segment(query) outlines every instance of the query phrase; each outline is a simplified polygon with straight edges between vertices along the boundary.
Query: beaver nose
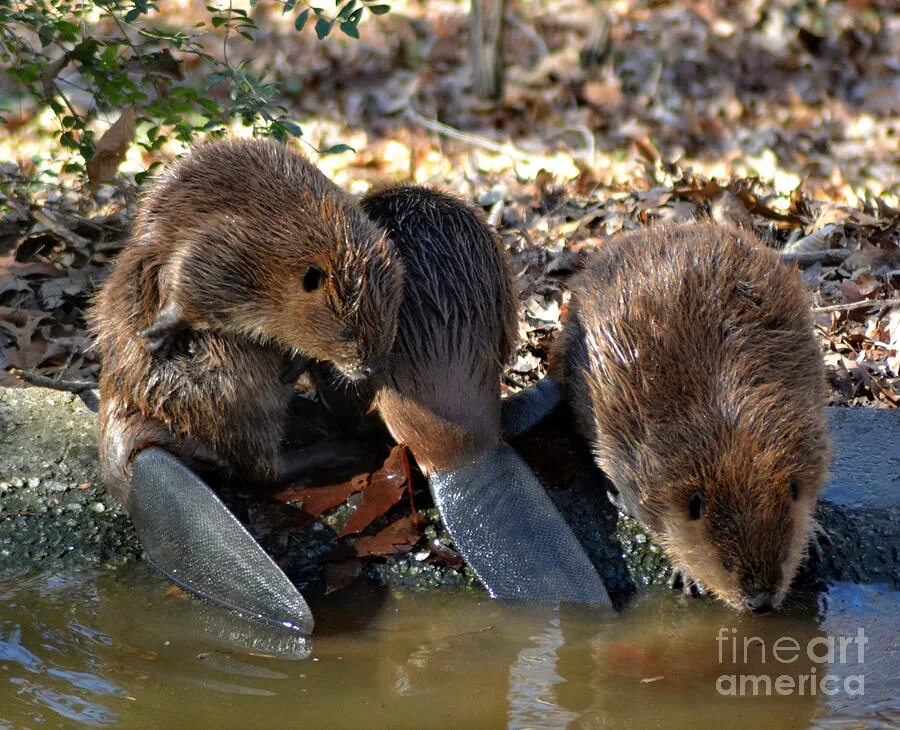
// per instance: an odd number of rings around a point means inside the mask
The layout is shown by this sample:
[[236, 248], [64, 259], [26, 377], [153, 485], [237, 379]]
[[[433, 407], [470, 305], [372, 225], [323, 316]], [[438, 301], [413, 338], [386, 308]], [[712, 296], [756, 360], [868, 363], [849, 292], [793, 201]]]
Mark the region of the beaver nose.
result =
[[753, 614], [767, 614], [772, 612], [773, 608], [773, 595], [769, 592], [760, 592], [745, 599], [745, 605]]

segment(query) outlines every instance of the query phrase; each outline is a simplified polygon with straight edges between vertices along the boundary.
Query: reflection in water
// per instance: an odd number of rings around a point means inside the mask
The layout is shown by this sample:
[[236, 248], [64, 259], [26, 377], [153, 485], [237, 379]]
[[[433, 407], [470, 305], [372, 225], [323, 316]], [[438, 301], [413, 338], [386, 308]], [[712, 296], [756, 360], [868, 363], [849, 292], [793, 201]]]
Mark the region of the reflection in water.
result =
[[578, 713], [571, 712], [558, 704], [553, 690], [564, 680], [557, 672], [558, 652], [565, 643], [558, 616], [553, 616], [543, 630], [531, 637], [531, 644], [520, 651], [510, 671], [507, 699], [509, 704], [508, 728], [564, 728], [579, 717]]
[[[112, 641], [101, 632], [88, 630], [77, 621], [52, 613], [45, 622], [43, 600], [33, 601], [33, 597], [68, 596], [76, 589], [88, 600], [96, 599], [96, 594], [87, 581], [47, 575], [26, 580], [13, 580], [14, 592], [8, 584], [0, 595], [4, 608], [0, 615], [0, 670], [8, 680], [11, 697], [2, 703], [3, 711], [17, 707], [23, 712], [20, 722], [27, 719], [44, 722], [56, 716], [91, 726], [113, 725], [117, 716], [103, 702], [103, 697], [127, 697], [127, 691], [92, 671], [97, 665], [93, 647], [110, 645]], [[7, 618], [11, 614], [25, 617], [19, 622]]]
[[[648, 594], [621, 615], [574, 607], [554, 608], [503, 604], [472, 594], [339, 594], [318, 607], [319, 627], [309, 660], [285, 661], [235, 647], [254, 638], [212, 619], [201, 603], [166, 594], [168, 585], [142, 566], [102, 574], [15, 576], [0, 581], [0, 727], [75, 725], [137, 727], [173, 726], [270, 727], [276, 726], [495, 727], [530, 728], [597, 727], [878, 727], [900, 717], [897, 695], [900, 666], [896, 627], [897, 593], [873, 586], [837, 585], [823, 600], [821, 617], [741, 617], [711, 602], [684, 599], [666, 593]], [[853, 675], [865, 674], [865, 696], [765, 692], [734, 697], [721, 694], [721, 679], [732, 675], [795, 682], [809, 674], [834, 674], [838, 683]], [[861, 627], [868, 638], [863, 664], [815, 663], [804, 654], [788, 664], [774, 647], [854, 636]]]

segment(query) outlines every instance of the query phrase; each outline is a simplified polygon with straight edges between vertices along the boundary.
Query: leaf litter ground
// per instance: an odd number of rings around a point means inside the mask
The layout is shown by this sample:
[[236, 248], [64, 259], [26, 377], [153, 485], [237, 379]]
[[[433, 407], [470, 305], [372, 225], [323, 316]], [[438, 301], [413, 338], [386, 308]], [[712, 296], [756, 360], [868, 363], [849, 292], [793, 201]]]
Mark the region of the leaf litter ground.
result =
[[[395, 3], [390, 14], [362, 26], [362, 40], [317, 42], [311, 34], [296, 35], [276, 14], [257, 18], [266, 41], [253, 46], [254, 63], [280, 78], [285, 105], [303, 121], [305, 139], [317, 149], [348, 141], [355, 149], [317, 160], [334, 180], [355, 193], [400, 181], [444, 186], [481, 205], [508, 244], [522, 303], [518, 353], [504, 375], [504, 389], [516, 390], [540, 379], [567, 300], [566, 282], [584, 255], [617, 232], [653, 221], [685, 221], [706, 216], [752, 228], [797, 267], [814, 312], [815, 328], [828, 373], [831, 405], [900, 407], [900, 152], [900, 71], [893, 51], [900, 43], [900, 20], [885, 2], [699, 2], [605, 3], [610, 23], [607, 41], [584, 50], [599, 17], [591, 6], [575, 2], [514, 4], [507, 14], [507, 87], [499, 105], [478, 100], [470, 90], [466, 37], [466, 3]], [[8, 118], [0, 180], [0, 363], [51, 378], [92, 382], [100, 371], [84, 327], [84, 309], [127, 236], [138, 193], [127, 172], [154, 162], [132, 148], [115, 183], [91, 190], [76, 180], [39, 178], [32, 154], [52, 155], [45, 119], [26, 105]], [[363, 562], [410, 553], [450, 565], [459, 563], [440, 538], [423, 484], [395, 448], [382, 465], [338, 485], [290, 487], [270, 500], [291, 512], [284, 529], [345, 510], [332, 550], [324, 555], [331, 589], [341, 588], [361, 573]], [[0, 373], [2, 385], [20, 384], [11, 374]], [[413, 486], [418, 512], [404, 496]]]

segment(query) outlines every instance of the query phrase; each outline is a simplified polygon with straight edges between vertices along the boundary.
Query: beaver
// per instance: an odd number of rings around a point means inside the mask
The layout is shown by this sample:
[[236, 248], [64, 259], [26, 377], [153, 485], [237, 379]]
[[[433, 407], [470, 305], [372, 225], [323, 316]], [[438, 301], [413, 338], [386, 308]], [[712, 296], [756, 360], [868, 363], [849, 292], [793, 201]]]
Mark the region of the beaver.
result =
[[373, 406], [396, 441], [408, 446], [425, 476], [443, 519], [460, 552], [493, 597], [610, 604], [603, 583], [579, 542], [527, 466], [502, 439], [500, 384], [502, 368], [514, 352], [517, 329], [517, 294], [502, 241], [479, 211], [448, 193], [417, 186], [398, 186], [367, 195], [360, 204], [366, 216], [386, 230], [404, 264], [403, 301], [399, 311], [396, 337], [384, 373], [373, 379]]
[[306, 357], [329, 362], [347, 379], [361, 379], [379, 364], [393, 341], [402, 285], [402, 266], [390, 242], [334, 184], [300, 154], [274, 142], [262, 140], [225, 140], [201, 145], [171, 167], [151, 190], [138, 209], [130, 242], [118, 256], [88, 315], [102, 364], [100, 438], [104, 479], [124, 502], [127, 464], [135, 450], [151, 444], [163, 446], [192, 466], [264, 481], [278, 477], [278, 453], [293, 382]]
[[224, 140], [200, 145], [169, 169], [139, 205], [130, 241], [116, 259], [88, 314], [100, 365], [100, 457], [103, 482], [129, 512], [150, 560], [180, 585], [232, 608], [311, 630], [311, 617], [302, 598], [195, 472], [261, 483], [285, 478], [289, 468], [279, 451], [297, 372], [309, 360], [327, 362], [347, 380], [362, 380], [379, 366], [394, 340], [404, 270], [392, 243], [345, 194], [301, 155], [271, 141]]
[[698, 582], [733, 607], [764, 614], [780, 606], [805, 555], [815, 526], [813, 510], [829, 464], [830, 447], [825, 418], [824, 367], [813, 335], [808, 303], [796, 275], [750, 232], [709, 222], [683, 225], [649, 227], [616, 236], [593, 254], [575, 280], [563, 330], [551, 352], [551, 376], [562, 384], [578, 427], [590, 443], [596, 462], [616, 487], [621, 507], [649, 527], [687, 582]]

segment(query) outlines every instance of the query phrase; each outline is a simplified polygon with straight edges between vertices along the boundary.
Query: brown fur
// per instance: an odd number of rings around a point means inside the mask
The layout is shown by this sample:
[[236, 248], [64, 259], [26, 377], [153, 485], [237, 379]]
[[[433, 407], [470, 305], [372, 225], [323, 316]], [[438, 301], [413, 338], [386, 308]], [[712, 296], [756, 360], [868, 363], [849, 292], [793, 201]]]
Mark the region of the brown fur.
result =
[[368, 195], [361, 207], [372, 220], [384, 227], [402, 258], [406, 273], [397, 333], [383, 387], [376, 394], [374, 403], [395, 440], [409, 446], [425, 473], [453, 468], [500, 441], [500, 377], [503, 366], [513, 354], [516, 332], [516, 294], [508, 262], [500, 238], [478, 210], [449, 195], [419, 187], [399, 187]]
[[[652, 529], [676, 566], [734, 607], [751, 607], [754, 597], [770, 595], [773, 608], [781, 603], [809, 546], [816, 498], [826, 474], [829, 455], [822, 360], [812, 333], [807, 301], [796, 276], [750, 233], [708, 222], [691, 225], [648, 228], [615, 237], [593, 256], [573, 283], [567, 320], [552, 357], [552, 373], [564, 384], [579, 426], [592, 447], [597, 463], [615, 484], [626, 509]], [[701, 494], [701, 518], [690, 519], [690, 499]], [[799, 497], [793, 501], [791, 482], [795, 482]]]
[[[138, 211], [129, 245], [121, 252], [89, 315], [103, 366], [101, 378], [101, 451], [109, 478], [121, 479], [133, 450], [155, 443], [188, 458], [258, 477], [271, 477], [291, 388], [280, 376], [292, 354], [332, 362], [343, 375], [355, 378], [384, 358], [393, 339], [403, 271], [392, 245], [341, 191], [301, 155], [273, 142], [228, 140], [202, 145], [176, 164], [152, 188]], [[161, 312], [173, 313], [188, 329], [177, 338], [175, 352], [150, 354], [140, 333], [153, 326]], [[324, 272], [320, 287], [307, 292], [303, 278], [312, 266]]]

